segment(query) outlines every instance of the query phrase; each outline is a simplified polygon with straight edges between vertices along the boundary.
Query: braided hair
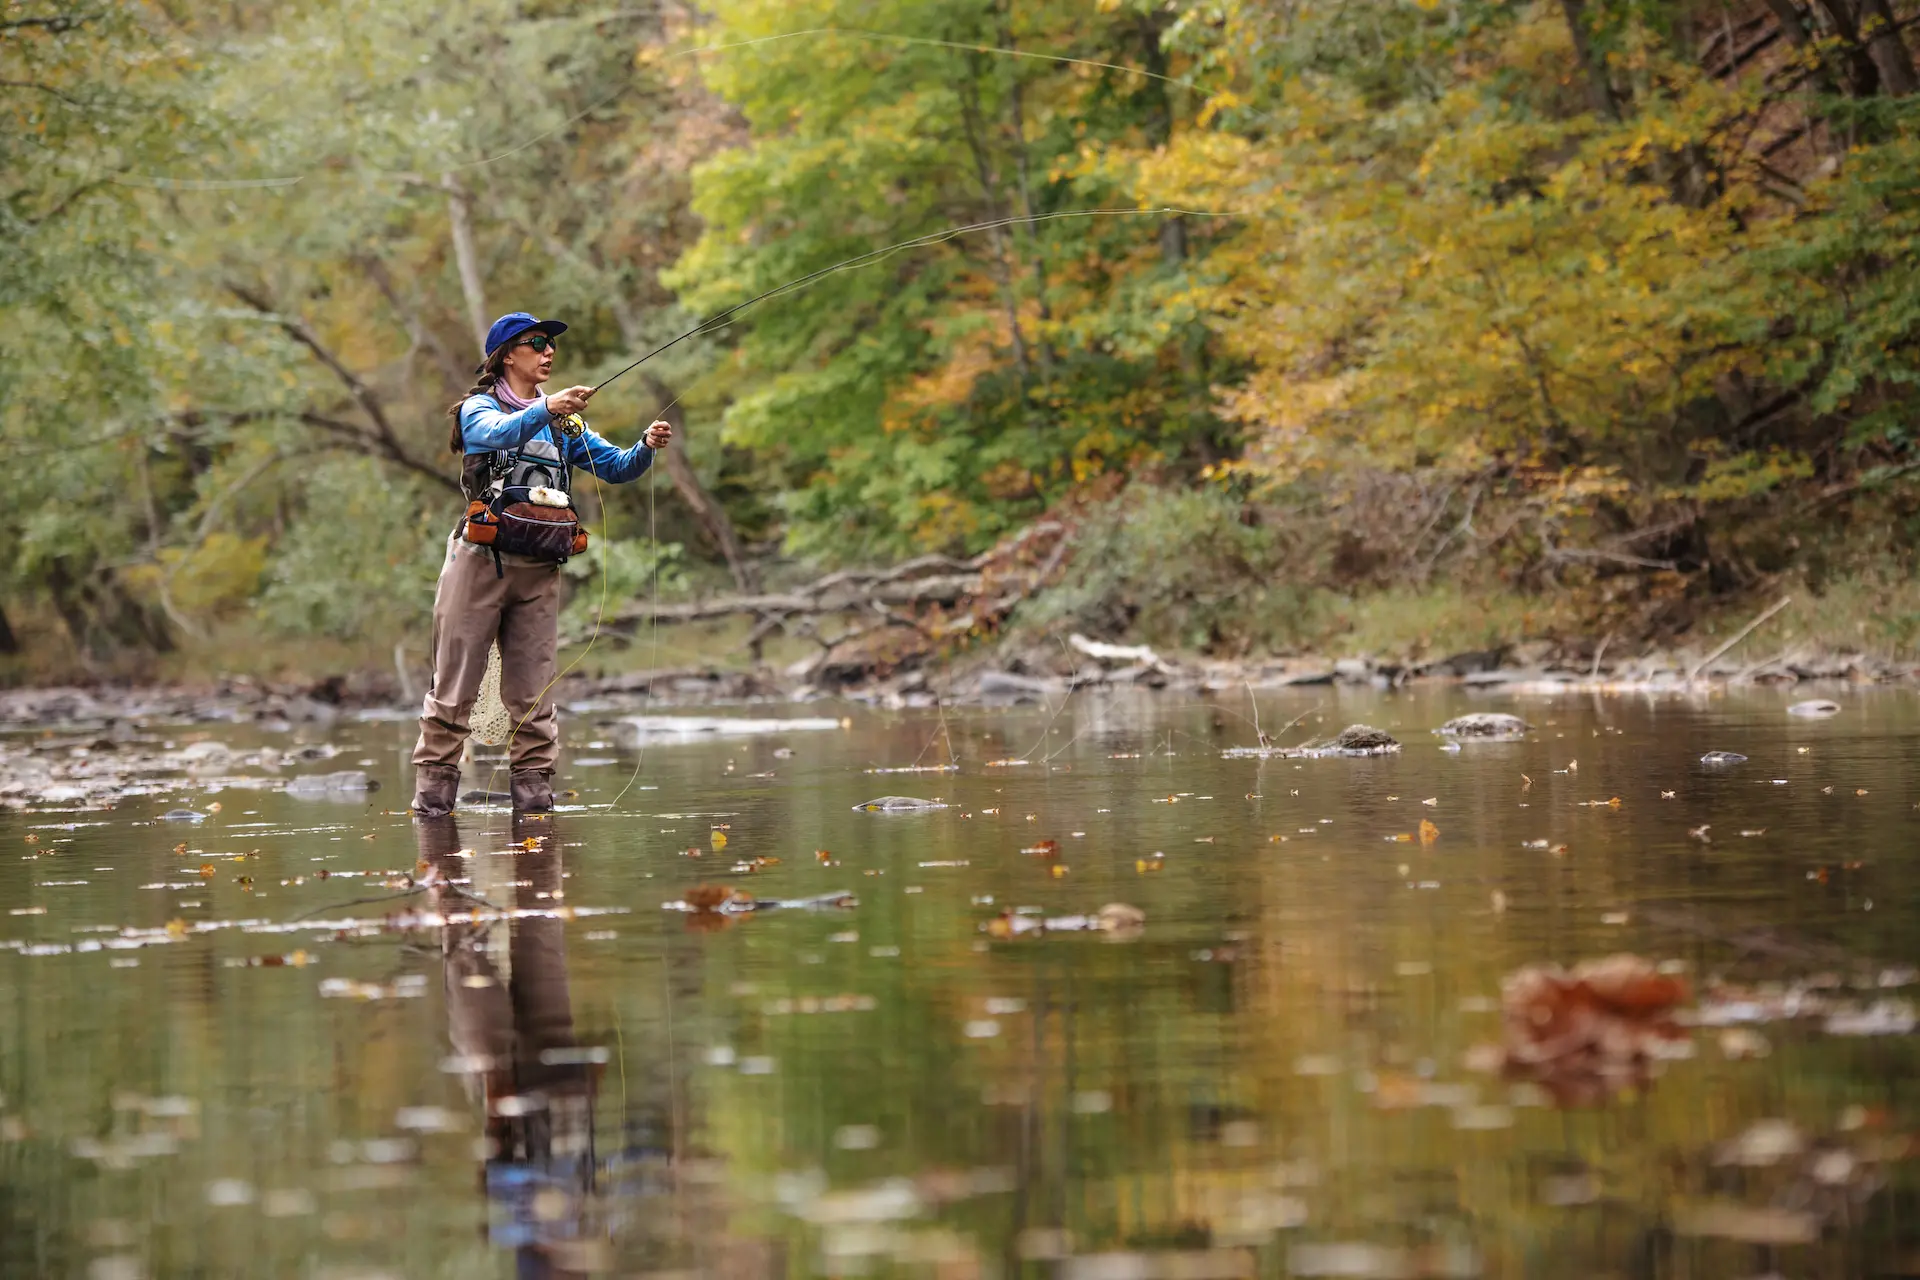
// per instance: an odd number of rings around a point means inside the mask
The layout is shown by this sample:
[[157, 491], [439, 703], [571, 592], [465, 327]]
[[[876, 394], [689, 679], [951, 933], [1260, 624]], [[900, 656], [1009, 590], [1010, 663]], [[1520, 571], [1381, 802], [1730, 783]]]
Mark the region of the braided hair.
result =
[[480, 367], [476, 383], [448, 406], [446, 413], [452, 423], [450, 431], [450, 450], [458, 455], [466, 452], [460, 421], [461, 410], [466, 400], [476, 395], [491, 394], [495, 386], [504, 376], [504, 368], [508, 349], [504, 344], [485, 359]]

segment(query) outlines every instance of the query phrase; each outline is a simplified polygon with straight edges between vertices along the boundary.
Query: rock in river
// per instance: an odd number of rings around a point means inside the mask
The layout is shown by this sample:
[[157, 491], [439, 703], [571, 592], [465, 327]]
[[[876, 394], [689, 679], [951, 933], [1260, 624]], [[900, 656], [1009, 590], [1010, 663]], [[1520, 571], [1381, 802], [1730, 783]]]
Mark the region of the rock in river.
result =
[[1385, 732], [1363, 724], [1353, 724], [1344, 729], [1331, 740], [1319, 746], [1318, 750], [1335, 753], [1380, 754], [1398, 750], [1401, 744], [1390, 735]]
[[1837, 714], [1842, 709], [1838, 703], [1823, 699], [1812, 699], [1793, 704], [1787, 708], [1787, 713], [1792, 716], [1811, 718], [1823, 718]]
[[1532, 727], [1519, 717], [1502, 713], [1473, 713], [1451, 719], [1436, 730], [1439, 734], [1456, 737], [1501, 738], [1518, 738], [1527, 733]]
[[944, 809], [949, 806], [942, 802], [910, 797], [889, 795], [881, 797], [853, 806], [856, 811], [892, 813], [911, 813]]
[[1711, 751], [1700, 757], [1700, 764], [1711, 766], [1719, 766], [1732, 765], [1745, 762], [1749, 757], [1738, 753], [1722, 751]]

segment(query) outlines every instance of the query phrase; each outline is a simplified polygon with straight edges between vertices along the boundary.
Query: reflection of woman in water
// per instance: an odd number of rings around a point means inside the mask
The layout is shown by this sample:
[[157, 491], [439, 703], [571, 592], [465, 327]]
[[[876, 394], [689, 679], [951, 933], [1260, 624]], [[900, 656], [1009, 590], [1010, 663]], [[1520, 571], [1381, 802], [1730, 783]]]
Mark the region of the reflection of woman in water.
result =
[[[448, 924], [443, 931], [445, 994], [450, 1039], [469, 1097], [484, 1106], [487, 1156], [482, 1182], [490, 1203], [489, 1237], [496, 1245], [516, 1250], [520, 1276], [566, 1276], [603, 1270], [612, 1258], [605, 1234], [590, 1235], [585, 1224], [594, 1187], [593, 1107], [596, 1073], [574, 1035], [562, 920], [543, 915], [506, 921]], [[553, 821], [524, 822], [515, 816], [515, 842], [539, 836], [543, 846], [505, 858], [458, 858], [459, 829], [451, 816], [416, 823], [420, 854], [445, 881], [477, 873], [470, 890], [498, 909], [550, 910], [563, 884], [558, 838]], [[439, 909], [454, 913], [486, 907], [454, 890], [440, 890]], [[479, 883], [489, 868], [503, 872], [497, 885]]]

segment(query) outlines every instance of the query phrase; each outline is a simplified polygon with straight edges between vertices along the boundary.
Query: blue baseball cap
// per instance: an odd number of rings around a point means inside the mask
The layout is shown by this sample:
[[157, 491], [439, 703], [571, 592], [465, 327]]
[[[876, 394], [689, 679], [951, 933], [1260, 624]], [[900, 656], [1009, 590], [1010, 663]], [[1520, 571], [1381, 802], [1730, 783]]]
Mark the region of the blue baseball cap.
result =
[[502, 316], [493, 322], [487, 334], [485, 345], [485, 356], [490, 357], [500, 348], [530, 331], [539, 331], [555, 338], [569, 327], [563, 322], [552, 320], [543, 321], [526, 312], [514, 312]]

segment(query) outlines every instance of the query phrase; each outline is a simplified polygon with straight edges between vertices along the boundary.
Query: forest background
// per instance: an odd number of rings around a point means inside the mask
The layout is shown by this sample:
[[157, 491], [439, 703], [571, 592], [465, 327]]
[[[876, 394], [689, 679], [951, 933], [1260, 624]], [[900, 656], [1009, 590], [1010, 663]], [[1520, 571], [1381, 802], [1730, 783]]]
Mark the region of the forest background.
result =
[[[1429, 654], [1548, 637], [1572, 646], [1685, 644], [1788, 594], [1802, 604], [1774, 625], [1796, 642], [1920, 658], [1912, 534], [1920, 527], [1920, 128], [1914, 0], [713, 0], [705, 4], [371, 0], [9, 0], [0, 6], [0, 438], [17, 477], [0, 531], [0, 681], [424, 668], [432, 583], [460, 505], [443, 408], [468, 385], [485, 323], [512, 308], [568, 319], [557, 380], [593, 383], [708, 316], [833, 263], [957, 225], [1002, 224], [891, 254], [750, 308], [615, 382], [588, 416], [622, 445], [660, 413], [683, 429], [670, 466], [621, 490], [582, 484], [595, 549], [570, 565], [569, 638], [641, 600], [758, 591], [839, 567], [981, 552], [1046, 519], [1070, 530], [1050, 583], [997, 625], [1030, 637], [1066, 628], [1208, 654]], [[604, 636], [594, 663], [660, 661]]]

